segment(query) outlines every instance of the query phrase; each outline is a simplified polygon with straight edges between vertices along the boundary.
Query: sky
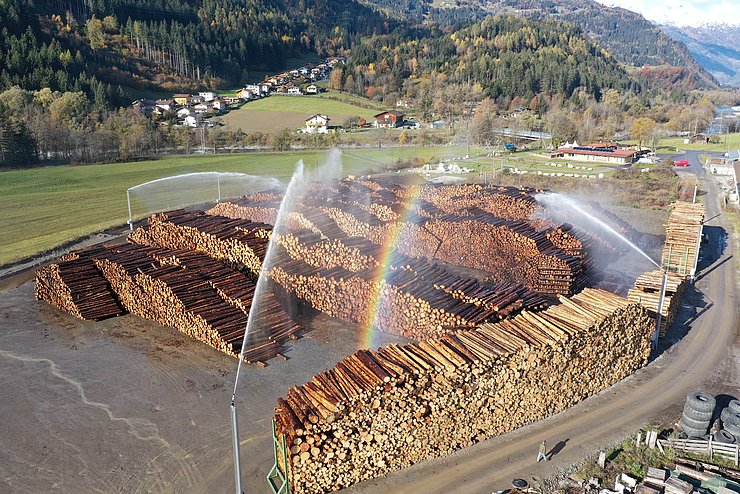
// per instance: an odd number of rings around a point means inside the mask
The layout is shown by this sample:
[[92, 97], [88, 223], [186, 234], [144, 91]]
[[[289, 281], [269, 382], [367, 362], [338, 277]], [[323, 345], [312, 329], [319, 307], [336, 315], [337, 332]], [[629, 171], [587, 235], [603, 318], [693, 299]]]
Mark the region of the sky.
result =
[[606, 5], [622, 7], [642, 14], [646, 19], [663, 24], [673, 24], [679, 26], [698, 26], [704, 24], [724, 23], [734, 25], [740, 25], [740, 0], [596, 0]]

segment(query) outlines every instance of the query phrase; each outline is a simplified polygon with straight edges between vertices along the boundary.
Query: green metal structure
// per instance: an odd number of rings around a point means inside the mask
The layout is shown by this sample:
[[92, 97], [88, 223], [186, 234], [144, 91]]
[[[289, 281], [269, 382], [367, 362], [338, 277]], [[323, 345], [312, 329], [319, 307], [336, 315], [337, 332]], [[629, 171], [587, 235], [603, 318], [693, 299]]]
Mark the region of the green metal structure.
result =
[[282, 441], [278, 438], [275, 421], [273, 418], [272, 425], [272, 431], [274, 454], [274, 464], [266, 478], [269, 486], [273, 494], [291, 494], [288, 465], [288, 458], [287, 447], [285, 443], [285, 436], [281, 437]]

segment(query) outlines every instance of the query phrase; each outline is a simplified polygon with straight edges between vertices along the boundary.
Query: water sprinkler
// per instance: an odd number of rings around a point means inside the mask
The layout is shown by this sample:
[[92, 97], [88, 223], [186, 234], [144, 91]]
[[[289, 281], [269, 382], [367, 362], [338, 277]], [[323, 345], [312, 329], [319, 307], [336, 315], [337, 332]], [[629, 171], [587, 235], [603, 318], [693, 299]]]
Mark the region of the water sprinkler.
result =
[[235, 468], [235, 484], [236, 494], [243, 494], [241, 482], [241, 478], [240, 443], [238, 433], [237, 408], [235, 402], [235, 395], [232, 395], [232, 398], [230, 407], [232, 434], [232, 438], [234, 458]]

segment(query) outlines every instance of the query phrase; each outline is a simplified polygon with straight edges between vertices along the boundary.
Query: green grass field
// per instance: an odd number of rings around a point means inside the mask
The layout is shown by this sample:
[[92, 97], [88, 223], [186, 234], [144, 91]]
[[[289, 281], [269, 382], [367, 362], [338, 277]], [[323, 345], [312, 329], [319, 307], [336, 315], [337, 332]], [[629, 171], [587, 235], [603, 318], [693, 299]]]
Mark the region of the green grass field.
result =
[[[324, 160], [325, 151], [299, 151], [301, 152], [259, 153], [164, 158], [159, 160], [116, 164], [46, 167], [14, 171], [0, 172], [0, 266], [29, 257], [80, 237], [124, 223], [128, 220], [126, 193], [127, 188], [155, 179], [187, 173], [207, 171], [236, 172], [274, 177], [284, 181], [291, 175], [298, 160], [303, 159], [309, 169]], [[369, 169], [380, 171], [400, 158], [416, 157], [427, 159], [436, 156], [462, 155], [466, 150], [452, 147], [422, 147], [418, 148], [389, 148], [365, 150], [354, 150], [343, 156], [344, 173], [350, 174]]]
[[[684, 137], [673, 137], [660, 139], [656, 151], [658, 153], [674, 153], [678, 150], [720, 151], [735, 150], [740, 149], [740, 133], [734, 133], [730, 134], [721, 134], [719, 143], [696, 143], [684, 144]], [[625, 141], [624, 144], [632, 144], [636, 145], [637, 141]]]
[[[319, 95], [315, 96], [308, 95], [300, 96], [273, 95], [266, 98], [250, 102], [224, 116], [222, 120], [226, 125], [234, 129], [241, 129], [246, 133], [257, 132], [270, 133], [277, 132], [285, 128], [294, 129], [301, 127], [309, 116], [318, 113], [325, 114], [330, 117], [332, 125], [341, 125], [348, 117], [359, 116], [369, 120], [380, 111], [380, 106], [377, 110], [351, 104], [353, 98], [340, 96], [344, 101], [335, 101]], [[362, 100], [365, 105], [373, 104], [368, 100]], [[328, 93], [333, 95], [342, 93]]]

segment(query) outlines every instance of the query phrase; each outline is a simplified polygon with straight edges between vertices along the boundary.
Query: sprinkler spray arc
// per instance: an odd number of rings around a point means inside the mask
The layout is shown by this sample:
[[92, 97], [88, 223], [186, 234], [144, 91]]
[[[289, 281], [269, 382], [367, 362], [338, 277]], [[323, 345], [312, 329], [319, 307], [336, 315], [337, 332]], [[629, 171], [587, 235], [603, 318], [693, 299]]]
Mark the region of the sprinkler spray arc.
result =
[[261, 292], [267, 289], [267, 277], [262, 275], [270, 270], [273, 260], [275, 234], [282, 231], [287, 217], [290, 212], [294, 211], [307, 192], [310, 178], [314, 181], [321, 181], [341, 178], [342, 174], [341, 151], [335, 148], [330, 151], [324, 164], [317, 168], [313, 177], [309, 177], [305, 172], [303, 160], [299, 160], [293, 175], [286, 189], [280, 205], [271, 236], [260, 271], [249, 312], [238, 363], [230, 406], [233, 450], [234, 450], [235, 482], [236, 494], [243, 494], [241, 479], [240, 444], [238, 432], [236, 397], [239, 379], [248, 337], [255, 323]]
[[549, 192], [545, 192], [537, 195], [535, 199], [539, 202], [556, 210], [561, 206], [567, 207], [568, 211], [576, 211], [590, 222], [595, 225], [624, 242], [662, 271], [662, 281], [657, 312], [656, 323], [656, 328], [651, 338], [652, 349], [657, 348], [660, 329], [662, 322], [662, 312], [668, 278], [668, 267], [664, 267], [653, 259], [632, 242], [603, 221], [586, 211], [583, 206], [571, 198], [562, 194]]

